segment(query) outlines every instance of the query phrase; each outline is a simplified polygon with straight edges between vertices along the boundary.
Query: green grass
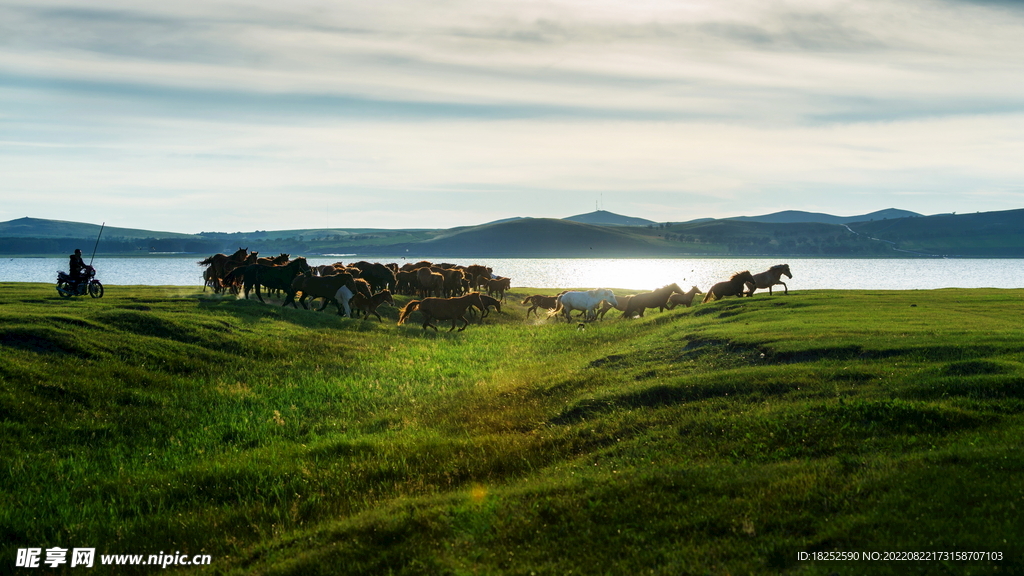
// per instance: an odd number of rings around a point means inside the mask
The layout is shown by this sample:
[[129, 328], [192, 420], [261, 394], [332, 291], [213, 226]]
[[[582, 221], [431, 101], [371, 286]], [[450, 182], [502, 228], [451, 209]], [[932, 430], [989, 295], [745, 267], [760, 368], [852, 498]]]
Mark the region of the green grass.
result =
[[[604, 321], [584, 326], [524, 318], [521, 291], [510, 295], [504, 311], [458, 333], [423, 332], [415, 321], [396, 327], [397, 310], [383, 306], [384, 324], [207, 295], [183, 288], [110, 286], [104, 298], [62, 300], [49, 285], [0, 283], [0, 464], [0, 566], [13, 566], [17, 547], [96, 547], [98, 554], [210, 553], [214, 574], [847, 574], [984, 574], [1021, 572], [1024, 375], [1024, 290], [818, 291], [728, 300], [626, 320], [613, 311]], [[1003, 561], [798, 562], [798, 552], [1002, 552]]]

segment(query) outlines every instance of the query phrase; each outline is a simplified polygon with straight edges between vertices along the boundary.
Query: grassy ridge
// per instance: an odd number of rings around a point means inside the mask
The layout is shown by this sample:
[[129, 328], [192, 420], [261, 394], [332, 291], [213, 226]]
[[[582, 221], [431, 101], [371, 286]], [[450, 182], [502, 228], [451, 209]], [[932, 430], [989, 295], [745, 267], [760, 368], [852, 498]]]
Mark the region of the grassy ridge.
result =
[[[95, 546], [98, 553], [147, 554], [173, 550], [213, 555], [210, 573], [323, 574], [712, 573], [988, 573], [1021, 571], [1024, 383], [1024, 349], [1019, 322], [1024, 306], [1020, 290], [824, 291], [729, 300], [627, 321], [616, 317], [585, 327], [525, 319], [517, 303], [460, 333], [423, 333], [416, 323], [396, 328], [392, 308], [383, 324], [157, 287], [109, 287], [103, 300], [60, 300], [49, 285], [0, 284], [0, 537], [7, 543], [0, 565], [13, 566], [16, 547]], [[1003, 561], [889, 562], [800, 562], [797, 552], [830, 551], [999, 551]]]

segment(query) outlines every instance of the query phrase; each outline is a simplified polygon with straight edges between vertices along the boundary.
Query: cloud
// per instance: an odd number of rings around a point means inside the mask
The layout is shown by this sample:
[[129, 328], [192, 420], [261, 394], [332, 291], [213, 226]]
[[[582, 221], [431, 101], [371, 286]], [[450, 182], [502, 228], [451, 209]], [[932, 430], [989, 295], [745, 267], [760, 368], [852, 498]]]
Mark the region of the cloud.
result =
[[[811, 208], [828, 189], [830, 201], [868, 211], [891, 205], [896, 192], [972, 190], [990, 206], [1018, 199], [1019, 161], [1024, 97], [1017, 86], [1024, 75], [1024, 14], [998, 2], [909, 1], [671, 2], [494, 1], [390, 2], [152, 2], [97, 0], [86, 4], [40, 0], [0, 5], [0, 162], [11, 167], [0, 190], [25, 197], [19, 208], [42, 196], [85, 207], [80, 190], [108, 208], [122, 202], [198, 223], [193, 206], [205, 192], [222, 213], [261, 229], [273, 226], [254, 217], [309, 219], [320, 201], [343, 194], [373, 217], [427, 194], [447, 203], [461, 219], [466, 197], [483, 192], [527, 198], [535, 216], [584, 212], [596, 194], [647, 199], [645, 203], [673, 220], [737, 213], [736, 204], [768, 211]], [[301, 191], [304, 206], [262, 209]], [[261, 206], [243, 214], [229, 209], [247, 201]], [[473, 201], [473, 209], [492, 219], [485, 202]], [[673, 199], [686, 206], [672, 213]]]

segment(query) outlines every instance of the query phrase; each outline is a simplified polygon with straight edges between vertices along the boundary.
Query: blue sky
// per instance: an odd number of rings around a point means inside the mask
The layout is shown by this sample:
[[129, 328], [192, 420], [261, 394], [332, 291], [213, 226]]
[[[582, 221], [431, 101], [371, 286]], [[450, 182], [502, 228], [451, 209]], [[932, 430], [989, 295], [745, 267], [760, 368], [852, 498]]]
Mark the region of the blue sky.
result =
[[852, 215], [893, 207], [928, 213], [1024, 209], [1024, 2], [948, 1], [535, 1], [329, 2], [93, 0], [82, 2], [0, 0], [0, 221], [26, 216], [183, 232], [330, 227], [453, 227], [514, 216], [561, 217], [602, 209], [658, 221], [761, 214], [789, 209]]

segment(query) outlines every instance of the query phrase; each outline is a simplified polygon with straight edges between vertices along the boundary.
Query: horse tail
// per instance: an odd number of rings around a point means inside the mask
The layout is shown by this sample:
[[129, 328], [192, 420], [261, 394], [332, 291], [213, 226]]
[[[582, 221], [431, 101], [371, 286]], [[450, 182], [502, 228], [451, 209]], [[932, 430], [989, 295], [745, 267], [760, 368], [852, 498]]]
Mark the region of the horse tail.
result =
[[198, 261], [197, 264], [202, 265], [207, 265], [212, 264], [215, 258], [215, 256], [211, 256], [201, 261]]
[[532, 301], [534, 297], [533, 296], [529, 296], [525, 298], [521, 304], [524, 305], [528, 303], [532, 302]]
[[548, 319], [562, 312], [563, 308], [561, 297], [559, 296], [556, 300], [556, 307], [548, 311]]
[[419, 308], [421, 301], [419, 300], [412, 300], [405, 305], [400, 312], [398, 321], [396, 325], [402, 325], [415, 310]]
[[702, 301], [702, 303], [706, 303], [711, 302], [715, 300], [715, 296], [713, 290], [709, 290], [707, 294], [705, 296]]

